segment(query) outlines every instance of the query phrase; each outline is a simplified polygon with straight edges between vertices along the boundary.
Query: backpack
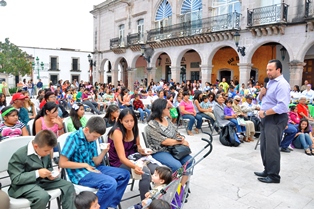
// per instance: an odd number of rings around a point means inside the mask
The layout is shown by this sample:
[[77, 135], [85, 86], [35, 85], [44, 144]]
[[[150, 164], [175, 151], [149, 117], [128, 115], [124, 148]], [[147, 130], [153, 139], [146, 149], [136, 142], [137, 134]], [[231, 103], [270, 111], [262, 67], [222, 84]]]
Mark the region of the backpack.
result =
[[239, 146], [241, 143], [238, 137], [234, 128], [235, 127], [229, 126], [231, 125], [227, 125], [223, 127], [220, 133], [220, 135], [219, 139], [221, 143], [222, 144], [226, 146], [235, 147]]

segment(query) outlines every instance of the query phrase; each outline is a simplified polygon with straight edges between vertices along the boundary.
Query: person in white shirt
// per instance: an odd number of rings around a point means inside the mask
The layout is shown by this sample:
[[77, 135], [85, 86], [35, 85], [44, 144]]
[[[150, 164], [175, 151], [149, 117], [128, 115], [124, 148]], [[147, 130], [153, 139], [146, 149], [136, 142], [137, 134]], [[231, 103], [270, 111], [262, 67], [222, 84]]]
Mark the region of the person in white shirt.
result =
[[296, 85], [294, 86], [292, 91], [290, 91], [290, 95], [292, 103], [297, 103], [297, 102], [301, 96], [302, 95], [301, 93], [298, 85]]
[[308, 101], [312, 102], [314, 98], [314, 92], [311, 88], [311, 84], [307, 84], [306, 88], [307, 89], [303, 91], [302, 94], [303, 95], [308, 99], [306, 100], [310, 100]]

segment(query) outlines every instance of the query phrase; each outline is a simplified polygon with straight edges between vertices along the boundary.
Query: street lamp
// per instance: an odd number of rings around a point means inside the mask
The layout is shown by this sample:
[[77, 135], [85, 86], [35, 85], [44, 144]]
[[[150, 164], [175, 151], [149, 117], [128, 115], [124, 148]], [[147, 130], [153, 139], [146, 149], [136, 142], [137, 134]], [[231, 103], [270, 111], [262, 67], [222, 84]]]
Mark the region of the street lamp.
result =
[[284, 60], [286, 55], [287, 49], [286, 51], [285, 47], [282, 47], [280, 50], [281, 54], [281, 57], [284, 62]]
[[7, 5], [6, 1], [2, 0], [0, 2], [0, 6], [6, 7], [5, 6]]
[[234, 39], [236, 47], [238, 48], [237, 51], [240, 52], [241, 55], [244, 56], [245, 56], [245, 48], [244, 46], [242, 47], [239, 46], [239, 43], [240, 35], [238, 31], [236, 31], [234, 35]]
[[44, 70], [44, 63], [43, 62], [39, 63], [39, 59], [40, 58], [36, 57], [36, 63], [34, 62], [32, 62], [32, 66], [33, 70], [37, 70], [38, 73], [37, 78], [38, 79], [40, 79], [40, 69], [43, 70]]
[[89, 68], [90, 74], [90, 83], [92, 84], [93, 83], [92, 78], [93, 70], [93, 66], [96, 66], [96, 61], [93, 61], [93, 60], [90, 54], [88, 54], [87, 58], [88, 56], [88, 60], [90, 64], [90, 70]]
[[149, 65], [150, 61], [150, 60], [154, 53], [154, 49], [149, 46], [147, 48], [145, 44], [141, 44], [141, 53], [143, 57], [148, 63]]

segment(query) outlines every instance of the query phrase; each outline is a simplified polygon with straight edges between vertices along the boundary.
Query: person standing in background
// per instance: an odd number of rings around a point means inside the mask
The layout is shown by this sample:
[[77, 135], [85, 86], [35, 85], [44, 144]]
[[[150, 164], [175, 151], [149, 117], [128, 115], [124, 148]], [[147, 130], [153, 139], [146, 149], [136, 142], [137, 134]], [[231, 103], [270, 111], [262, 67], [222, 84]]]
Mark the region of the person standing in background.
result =
[[37, 87], [37, 93], [38, 95], [38, 91], [42, 89], [43, 88], [43, 84], [41, 80], [42, 79], [39, 79], [36, 85]]
[[264, 171], [260, 172], [254, 172], [255, 175], [259, 176], [258, 180], [264, 183], [280, 183], [280, 152], [279, 148], [283, 132], [284, 131], [288, 121], [288, 117], [287, 113], [289, 112], [290, 92], [290, 85], [285, 79], [282, 74], [282, 63], [278, 60], [270, 60], [267, 65], [267, 74], [269, 81], [267, 85], [261, 89], [259, 96], [259, 100], [261, 101], [261, 110], [257, 113], [261, 119], [261, 126], [260, 145], [262, 161], [264, 166]]

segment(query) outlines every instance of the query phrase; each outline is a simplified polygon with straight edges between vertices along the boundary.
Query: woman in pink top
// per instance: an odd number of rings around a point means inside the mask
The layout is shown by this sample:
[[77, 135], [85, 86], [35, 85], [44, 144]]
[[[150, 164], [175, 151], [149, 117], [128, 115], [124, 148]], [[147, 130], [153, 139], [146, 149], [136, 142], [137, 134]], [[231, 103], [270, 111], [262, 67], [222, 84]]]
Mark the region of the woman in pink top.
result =
[[188, 91], [184, 91], [186, 92], [183, 92], [183, 99], [179, 105], [180, 114], [181, 114], [183, 119], [189, 119], [188, 126], [187, 134], [189, 135], [193, 135], [192, 130], [193, 125], [195, 124], [195, 119], [197, 122], [197, 124], [195, 129], [194, 129], [196, 134], [200, 133], [199, 132], [199, 129], [201, 129], [202, 123], [202, 116], [198, 115], [195, 110], [192, 101], [189, 100], [190, 95]]
[[33, 135], [36, 135], [39, 131], [44, 130], [50, 130], [55, 133], [57, 137], [63, 134], [64, 132], [63, 127], [63, 123], [62, 119], [58, 116], [58, 106], [56, 103], [52, 102], [47, 102], [43, 107], [34, 120], [33, 133]]

